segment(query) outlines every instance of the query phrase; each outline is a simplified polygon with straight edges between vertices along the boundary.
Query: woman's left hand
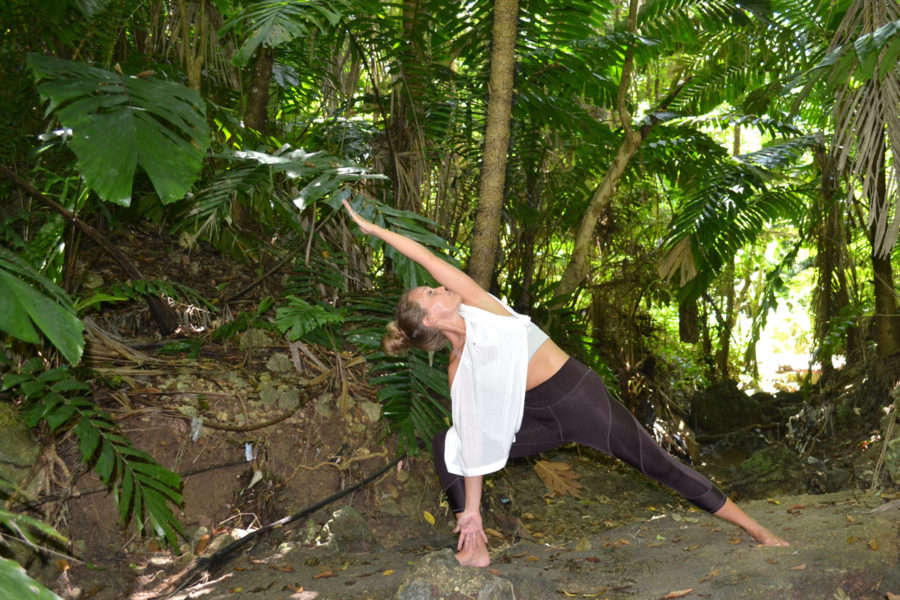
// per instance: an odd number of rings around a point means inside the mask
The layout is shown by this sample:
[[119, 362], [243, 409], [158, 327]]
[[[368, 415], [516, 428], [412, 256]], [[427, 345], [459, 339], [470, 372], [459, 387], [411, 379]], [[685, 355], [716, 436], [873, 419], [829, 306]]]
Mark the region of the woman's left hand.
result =
[[489, 542], [483, 528], [482, 519], [480, 513], [476, 511], [464, 511], [459, 517], [454, 533], [460, 533], [457, 550], [465, 550], [474, 549], [479, 538], [486, 544]]
[[347, 200], [342, 200], [344, 206], [349, 215], [360, 228], [363, 233], [367, 235], [374, 233], [377, 226], [362, 217], [351, 208]]

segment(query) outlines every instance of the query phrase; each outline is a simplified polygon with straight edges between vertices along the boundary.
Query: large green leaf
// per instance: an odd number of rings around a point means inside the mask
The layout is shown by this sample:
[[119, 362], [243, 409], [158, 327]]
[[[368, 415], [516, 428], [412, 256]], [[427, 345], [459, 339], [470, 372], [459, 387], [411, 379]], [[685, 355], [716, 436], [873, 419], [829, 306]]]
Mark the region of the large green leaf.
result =
[[14, 598], [18, 600], [61, 600], [61, 598], [28, 576], [23, 568], [14, 561], [0, 557], [0, 596], [7, 598]]
[[0, 330], [26, 342], [36, 344], [40, 342], [35, 326], [40, 330], [71, 364], [77, 364], [80, 360], [84, 346], [82, 322], [72, 313], [4, 269], [0, 262]]
[[205, 103], [197, 93], [179, 84], [148, 78], [128, 76], [79, 63], [31, 53], [27, 61], [38, 83], [38, 90], [43, 98], [49, 101], [48, 112], [54, 114], [66, 129], [71, 130], [71, 146], [78, 159], [78, 167], [85, 180], [103, 200], [122, 205], [130, 204], [135, 170], [140, 166], [147, 175], [163, 203], [168, 204], [184, 197], [198, 176], [209, 140], [209, 131], [205, 116]]

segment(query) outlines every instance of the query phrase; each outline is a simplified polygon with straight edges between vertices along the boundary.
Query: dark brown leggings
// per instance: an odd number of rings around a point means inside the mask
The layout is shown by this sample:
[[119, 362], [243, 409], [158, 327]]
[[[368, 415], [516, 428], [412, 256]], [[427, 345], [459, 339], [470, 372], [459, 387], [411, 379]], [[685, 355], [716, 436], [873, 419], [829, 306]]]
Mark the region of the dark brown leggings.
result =
[[[575, 442], [601, 451], [632, 465], [657, 481], [669, 487], [700, 508], [711, 513], [718, 511], [726, 501], [725, 495], [706, 477], [685, 465], [667, 453], [620, 403], [611, 398], [600, 376], [578, 360], [570, 358], [560, 370], [549, 379], [526, 393], [523, 420], [509, 454], [510, 459], [538, 454], [568, 442]], [[466, 504], [463, 477], [448, 472], [444, 458], [445, 431], [434, 437], [433, 450], [437, 471], [453, 512], [461, 512]]]

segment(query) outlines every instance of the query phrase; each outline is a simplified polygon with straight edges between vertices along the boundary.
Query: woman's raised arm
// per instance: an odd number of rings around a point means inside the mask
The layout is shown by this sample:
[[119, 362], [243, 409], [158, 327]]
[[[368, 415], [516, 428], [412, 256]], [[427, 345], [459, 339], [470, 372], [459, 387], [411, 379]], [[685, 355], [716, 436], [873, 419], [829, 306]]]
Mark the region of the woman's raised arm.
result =
[[379, 226], [361, 217], [350, 207], [348, 202], [344, 199], [343, 203], [349, 215], [365, 234], [375, 236], [391, 246], [405, 256], [423, 267], [441, 285], [460, 295], [464, 303], [477, 306], [487, 303], [492, 306], [496, 301], [485, 291], [468, 275], [433, 253], [421, 244], [407, 237]]

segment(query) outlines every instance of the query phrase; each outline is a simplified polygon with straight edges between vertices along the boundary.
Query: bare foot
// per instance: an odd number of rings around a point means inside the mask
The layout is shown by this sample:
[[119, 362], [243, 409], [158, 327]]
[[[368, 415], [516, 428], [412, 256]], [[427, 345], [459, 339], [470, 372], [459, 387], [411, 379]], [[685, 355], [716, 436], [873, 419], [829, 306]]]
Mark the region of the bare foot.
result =
[[480, 539], [473, 550], [464, 549], [454, 555], [461, 566], [482, 567], [487, 567], [490, 563], [490, 556], [486, 545]]
[[790, 543], [780, 538], [765, 528], [760, 526], [756, 531], [748, 531], [752, 537], [765, 546], [782, 547], [790, 546]]
[[754, 519], [748, 516], [730, 499], [726, 499], [725, 503], [714, 515], [741, 527], [755, 539], [765, 546], [778, 546], [782, 547], [789, 546], [788, 542], [780, 538], [761, 525]]

